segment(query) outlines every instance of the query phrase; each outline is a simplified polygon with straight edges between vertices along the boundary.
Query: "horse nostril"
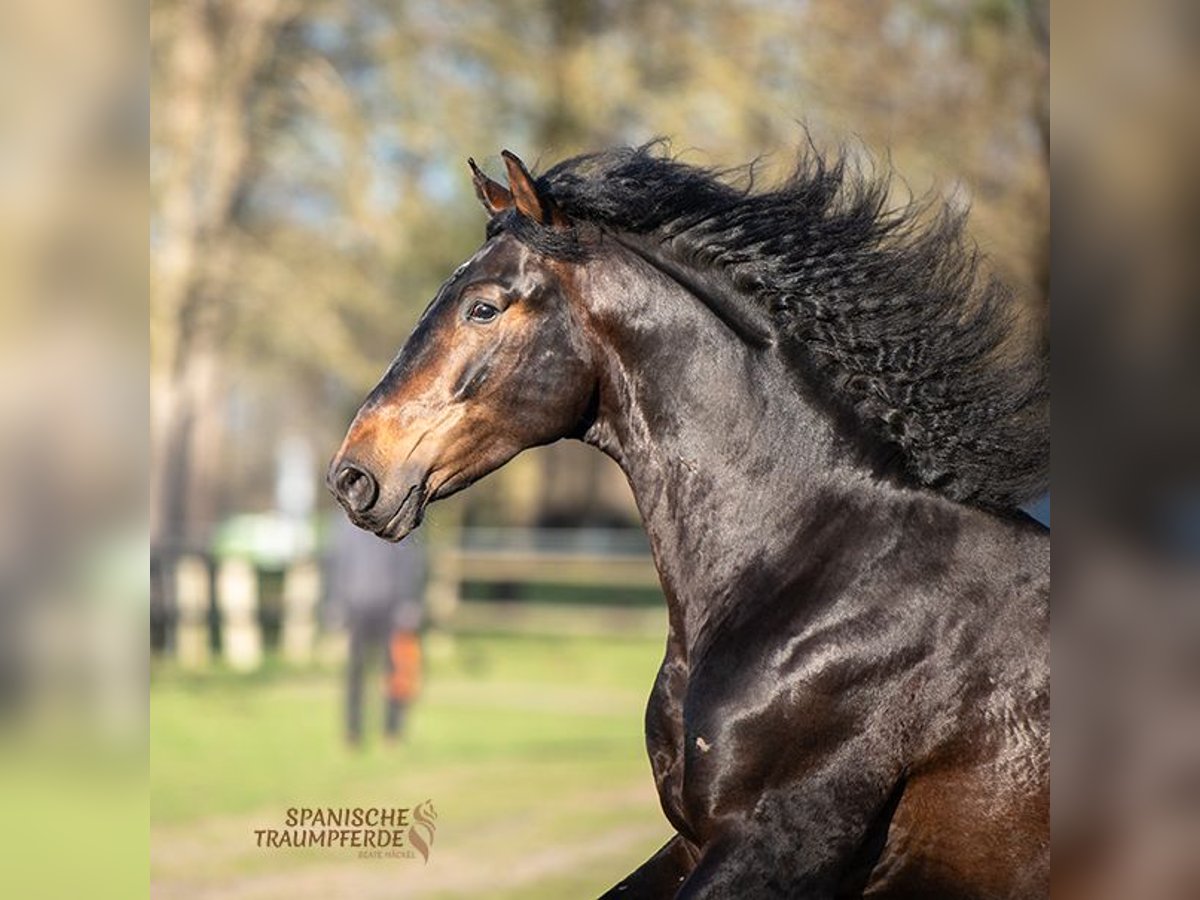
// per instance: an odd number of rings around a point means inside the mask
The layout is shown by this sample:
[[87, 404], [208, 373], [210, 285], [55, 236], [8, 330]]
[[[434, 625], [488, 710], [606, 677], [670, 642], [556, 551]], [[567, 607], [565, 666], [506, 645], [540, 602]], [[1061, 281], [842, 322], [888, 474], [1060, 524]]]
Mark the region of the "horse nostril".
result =
[[374, 478], [367, 472], [348, 463], [343, 465], [336, 475], [334, 481], [334, 491], [351, 511], [361, 513], [369, 509], [377, 498], [378, 487]]

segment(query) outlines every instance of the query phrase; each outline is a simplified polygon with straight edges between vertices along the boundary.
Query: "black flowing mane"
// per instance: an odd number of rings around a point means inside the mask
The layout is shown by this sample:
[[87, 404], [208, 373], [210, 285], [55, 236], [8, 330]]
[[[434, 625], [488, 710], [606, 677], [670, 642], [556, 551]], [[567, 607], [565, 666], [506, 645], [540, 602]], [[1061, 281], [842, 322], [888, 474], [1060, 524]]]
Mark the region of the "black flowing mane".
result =
[[552, 256], [580, 259], [598, 245], [587, 231], [643, 236], [674, 266], [721, 278], [736, 298], [767, 321], [773, 341], [791, 351], [811, 382], [871, 437], [896, 451], [906, 476], [957, 501], [995, 509], [1011, 508], [1045, 490], [1049, 461], [1048, 365], [1044, 342], [1019, 335], [1011, 290], [980, 270], [977, 250], [964, 234], [964, 213], [912, 202], [899, 209], [887, 208], [890, 178], [866, 175], [842, 153], [831, 159], [813, 150], [804, 155], [788, 181], [764, 192], [751, 187], [737, 187], [726, 180], [730, 172], [701, 169], [668, 157], [656, 143], [575, 157], [551, 167], [536, 183], [573, 221], [570, 227], [543, 227], [509, 214], [493, 223]]

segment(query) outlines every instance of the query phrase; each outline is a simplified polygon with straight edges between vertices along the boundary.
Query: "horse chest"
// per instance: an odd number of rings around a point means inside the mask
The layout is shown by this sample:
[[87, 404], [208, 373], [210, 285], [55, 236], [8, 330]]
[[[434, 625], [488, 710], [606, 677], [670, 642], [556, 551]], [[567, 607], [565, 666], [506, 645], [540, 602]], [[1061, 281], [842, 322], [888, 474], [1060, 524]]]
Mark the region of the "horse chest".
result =
[[646, 741], [657, 790], [665, 813], [676, 829], [687, 835], [690, 831], [683, 809], [683, 705], [687, 687], [687, 664], [679, 647], [673, 639], [668, 642], [667, 654], [659, 671], [648, 703], [646, 717]]
[[[675, 652], [670, 645], [650, 696], [646, 718], [647, 748], [660, 800], [666, 815], [680, 833], [701, 845], [719, 820], [751, 814], [765, 791], [776, 791], [793, 776], [788, 747], [797, 728], [798, 709], [788, 685], [779, 683], [768, 689], [766, 682], [743, 682], [736, 686], [712, 675], [701, 659], [690, 667], [682, 652]], [[755, 706], [770, 694], [767, 704]], [[745, 734], [755, 735], [752, 741], [745, 740]], [[818, 718], [820, 710], [810, 710]]]

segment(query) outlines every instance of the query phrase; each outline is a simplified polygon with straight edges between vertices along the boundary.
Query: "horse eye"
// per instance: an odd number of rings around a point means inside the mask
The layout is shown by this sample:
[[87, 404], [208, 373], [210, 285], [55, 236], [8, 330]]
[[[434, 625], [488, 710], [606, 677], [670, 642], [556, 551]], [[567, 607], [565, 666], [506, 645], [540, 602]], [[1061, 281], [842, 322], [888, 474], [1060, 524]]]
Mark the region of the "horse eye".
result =
[[471, 321], [481, 323], [490, 322], [498, 316], [499, 310], [494, 306], [488, 303], [481, 301], [477, 301], [473, 303], [468, 312], [467, 317]]

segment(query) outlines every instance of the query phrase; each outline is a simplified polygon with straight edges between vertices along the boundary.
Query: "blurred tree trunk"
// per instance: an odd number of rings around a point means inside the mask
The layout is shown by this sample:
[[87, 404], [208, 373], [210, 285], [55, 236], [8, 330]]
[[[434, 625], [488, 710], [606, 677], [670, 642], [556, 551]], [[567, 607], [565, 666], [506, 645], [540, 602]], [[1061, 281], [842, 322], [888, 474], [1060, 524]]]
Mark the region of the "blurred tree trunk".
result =
[[151, 173], [156, 192], [154, 294], [160, 321], [152, 325], [158, 430], [152, 445], [152, 477], [157, 487], [151, 525], [153, 539], [201, 539], [215, 516], [212, 482], [217, 464], [222, 330], [234, 274], [233, 232], [239, 196], [249, 182], [254, 154], [251, 109], [259, 82], [273, 60], [281, 31], [296, 11], [292, 0], [256, 0], [252, 3], [186, 0], [157, 7], [152, 24], [152, 52], [156, 53], [159, 103], [155, 113], [157, 159]]
[[538, 152], [553, 150], [557, 155], [569, 146], [577, 146], [587, 127], [578, 117], [578, 113], [587, 109], [583, 101], [587, 87], [575, 84], [572, 71], [574, 56], [584, 39], [592, 14], [593, 0], [574, 0], [570, 2], [548, 0], [546, 11], [551, 41], [545, 56], [551, 73], [550, 95], [545, 113], [541, 116], [537, 131]]

